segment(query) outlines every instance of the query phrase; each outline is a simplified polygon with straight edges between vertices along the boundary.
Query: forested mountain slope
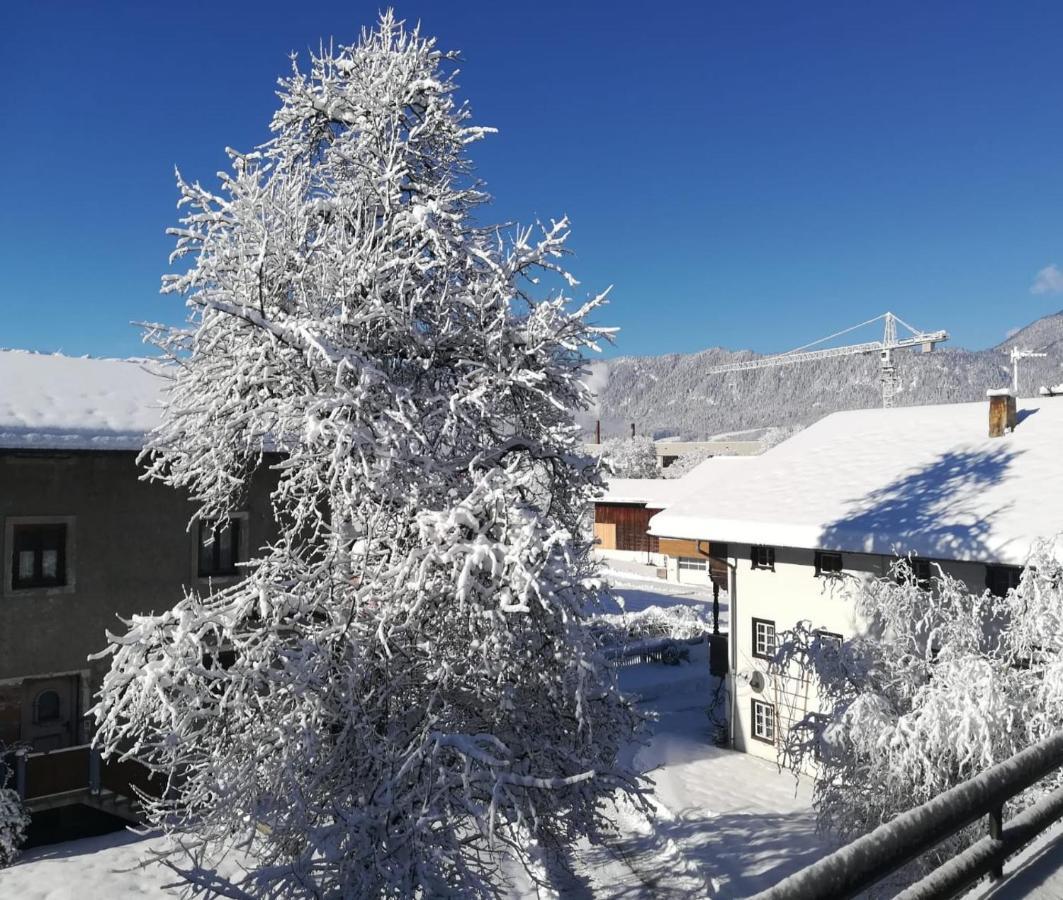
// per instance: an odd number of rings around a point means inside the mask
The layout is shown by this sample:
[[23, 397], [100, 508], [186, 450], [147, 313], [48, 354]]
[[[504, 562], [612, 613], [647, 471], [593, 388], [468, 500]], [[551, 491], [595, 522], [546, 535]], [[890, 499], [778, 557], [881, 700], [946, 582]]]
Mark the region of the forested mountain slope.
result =
[[[878, 355], [853, 356], [718, 375], [707, 374], [711, 368], [734, 361], [757, 358], [758, 353], [712, 348], [700, 352], [652, 357], [622, 357], [594, 364], [593, 386], [598, 396], [603, 435], [626, 433], [633, 422], [639, 433], [660, 437], [673, 435], [686, 439], [703, 439], [720, 433], [774, 426], [804, 426], [833, 411], [880, 406], [881, 398]], [[1047, 359], [1026, 359], [1020, 364], [1021, 394], [1034, 396], [1039, 386], [1063, 382], [1063, 315], [1063, 311], [1037, 320], [991, 349], [971, 351], [943, 346], [928, 354], [907, 350], [896, 353], [898, 382], [896, 406], [970, 401], [984, 398], [987, 388], [1011, 385], [1011, 366], [1007, 351], [1014, 346], [1047, 352]]]

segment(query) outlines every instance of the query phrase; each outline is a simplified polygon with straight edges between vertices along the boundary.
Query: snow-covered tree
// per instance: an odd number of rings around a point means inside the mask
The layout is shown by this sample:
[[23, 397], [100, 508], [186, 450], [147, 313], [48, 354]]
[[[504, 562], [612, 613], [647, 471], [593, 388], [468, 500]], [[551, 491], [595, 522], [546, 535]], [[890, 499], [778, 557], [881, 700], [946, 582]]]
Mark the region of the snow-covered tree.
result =
[[661, 475], [655, 445], [651, 438], [641, 435], [636, 435], [629, 438], [613, 438], [603, 441], [601, 445], [601, 456], [607, 468], [614, 476], [624, 478], [655, 478]]
[[769, 449], [782, 443], [801, 431], [803, 426], [792, 424], [784, 426], [772, 426], [765, 429], [758, 439], [764, 449]]
[[679, 479], [690, 473], [702, 463], [714, 455], [710, 450], [700, 450], [681, 455], [661, 472], [662, 477], [669, 479]]
[[[840, 644], [808, 622], [781, 636], [774, 669], [779, 678], [806, 673], [816, 682], [823, 706], [790, 732], [784, 755], [797, 772], [815, 764], [814, 800], [820, 826], [847, 841], [994, 765], [1063, 726], [1063, 567], [1052, 541], [1034, 546], [1018, 586], [1002, 597], [972, 593], [965, 584], [939, 571], [929, 586], [918, 583], [906, 561], [899, 564], [891, 577], [852, 582], [853, 601], [867, 631]], [[985, 830], [978, 828], [943, 844], [923, 864], [946, 858]], [[1029, 805], [1047, 790], [1044, 785], [1023, 793], [1013, 804], [1014, 810]]]
[[11, 772], [0, 764], [0, 869], [10, 865], [18, 858], [29, 825], [29, 818], [16, 791], [8, 787]]
[[568, 227], [564, 220], [504, 239], [472, 218], [487, 198], [471, 176], [465, 148], [487, 134], [455, 100], [453, 58], [388, 14], [354, 46], [326, 47], [281, 82], [272, 139], [249, 154], [229, 151], [233, 166], [216, 192], [178, 178], [184, 216], [174, 257], [192, 264], [164, 279], [164, 291], [185, 296], [190, 322], [153, 332], [173, 366], [162, 423], [145, 452], [148, 475], [189, 493], [198, 503], [195, 519], [223, 521], [240, 508], [251, 473], [271, 466], [276, 478], [271, 497], [279, 533], [244, 569], [244, 581], [210, 596], [188, 595], [162, 614], [135, 616], [111, 645], [112, 664], [95, 710], [100, 746], [141, 760], [169, 781], [161, 797], [146, 802], [147, 818], [208, 858], [236, 845], [251, 850], [251, 867], [239, 887], [254, 897], [492, 896], [503, 851], [542, 872], [537, 860], [582, 836], [597, 837], [604, 799], [617, 790], [640, 800], [641, 783], [616, 760], [640, 721], [602, 664], [584, 620], [600, 589], [578, 521], [601, 486], [595, 461], [583, 458], [572, 412], [588, 405], [583, 356], [603, 334], [587, 320], [604, 297], [574, 307], [563, 291], [535, 287], [542, 272], [559, 285], [576, 283], [561, 267]]

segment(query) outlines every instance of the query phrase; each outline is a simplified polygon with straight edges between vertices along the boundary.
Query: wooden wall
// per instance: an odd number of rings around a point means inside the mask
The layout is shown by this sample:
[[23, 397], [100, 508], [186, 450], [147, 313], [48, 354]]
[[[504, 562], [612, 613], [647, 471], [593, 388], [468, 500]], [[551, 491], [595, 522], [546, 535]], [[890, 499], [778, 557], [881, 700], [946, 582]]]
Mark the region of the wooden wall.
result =
[[[649, 521], [659, 510], [646, 508], [645, 504], [635, 503], [595, 503], [595, 534], [603, 539], [603, 549], [611, 549], [655, 552], [659, 552], [658, 538], [648, 534]], [[611, 547], [606, 546], [605, 540], [611, 529], [602, 526], [615, 526], [615, 544]]]
[[708, 559], [710, 578], [721, 590], [728, 590], [729, 577], [727, 565], [723, 560], [729, 556], [729, 548], [726, 543], [703, 540], [695, 540], [668, 538], [659, 538], [660, 552], [670, 557], [679, 558]]
[[696, 558], [704, 558], [710, 556], [710, 543], [706, 540], [692, 540], [668, 538], [661, 538], [659, 542], [660, 552], [666, 555], [674, 557]]

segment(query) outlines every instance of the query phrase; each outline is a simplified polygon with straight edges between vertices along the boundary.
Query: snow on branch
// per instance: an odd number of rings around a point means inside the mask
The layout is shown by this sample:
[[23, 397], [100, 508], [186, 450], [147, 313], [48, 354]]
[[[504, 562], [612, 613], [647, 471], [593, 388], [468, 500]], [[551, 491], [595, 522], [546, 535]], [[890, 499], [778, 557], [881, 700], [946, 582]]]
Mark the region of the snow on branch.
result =
[[[1014, 588], [978, 591], [934, 566], [929, 584], [917, 579], [908, 560], [899, 560], [888, 577], [849, 583], [855, 615], [864, 627], [859, 635], [844, 642], [806, 622], [780, 637], [773, 676], [813, 682], [821, 704], [790, 730], [783, 753], [787, 763], [799, 772], [815, 768], [814, 798], [820, 827], [845, 839], [857, 837], [990, 768], [1063, 728], [1063, 568], [1056, 540], [1035, 544]], [[966, 830], [943, 844], [908, 871], [911, 878], [970, 844], [981, 832]], [[1050, 784], [1038, 784], [1012, 801], [1008, 814], [1031, 806], [1060, 780], [1057, 775]]]

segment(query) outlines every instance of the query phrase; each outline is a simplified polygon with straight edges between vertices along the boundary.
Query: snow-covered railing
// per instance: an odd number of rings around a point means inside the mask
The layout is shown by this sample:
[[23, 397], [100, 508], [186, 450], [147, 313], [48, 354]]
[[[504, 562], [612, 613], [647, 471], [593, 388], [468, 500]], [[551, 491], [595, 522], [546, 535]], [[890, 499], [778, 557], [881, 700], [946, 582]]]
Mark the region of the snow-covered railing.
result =
[[907, 900], [954, 897], [986, 874], [1001, 879], [1005, 860], [1063, 816], [1063, 787], [1003, 824], [1002, 814], [1003, 803], [1063, 766], [1063, 732], [1059, 732], [920, 806], [906, 812], [756, 896], [753, 900], [834, 900], [856, 896], [983, 816], [988, 817], [988, 835], [920, 880], [898, 896]]

